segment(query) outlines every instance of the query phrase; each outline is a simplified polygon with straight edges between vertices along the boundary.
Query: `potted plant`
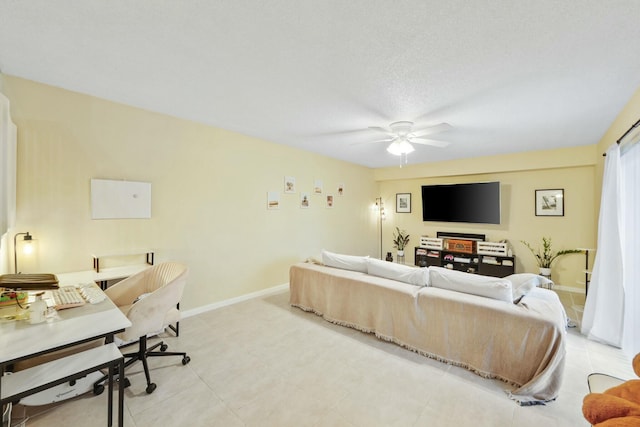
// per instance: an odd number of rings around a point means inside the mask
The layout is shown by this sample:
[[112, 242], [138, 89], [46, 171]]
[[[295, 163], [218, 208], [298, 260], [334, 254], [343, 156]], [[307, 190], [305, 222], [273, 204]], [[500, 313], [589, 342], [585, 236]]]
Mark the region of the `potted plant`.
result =
[[408, 235], [405, 230], [400, 230], [399, 227], [396, 227], [396, 231], [394, 233], [393, 240], [394, 248], [397, 248], [397, 253], [400, 257], [404, 256], [404, 249], [410, 240]]
[[540, 270], [540, 274], [547, 277], [551, 276], [551, 266], [554, 260], [563, 255], [577, 253], [581, 253], [582, 251], [578, 249], [568, 249], [557, 251], [552, 251], [552, 243], [550, 237], [542, 237], [542, 250], [539, 248], [535, 249], [527, 242], [522, 240], [521, 242], [528, 248], [535, 257]]

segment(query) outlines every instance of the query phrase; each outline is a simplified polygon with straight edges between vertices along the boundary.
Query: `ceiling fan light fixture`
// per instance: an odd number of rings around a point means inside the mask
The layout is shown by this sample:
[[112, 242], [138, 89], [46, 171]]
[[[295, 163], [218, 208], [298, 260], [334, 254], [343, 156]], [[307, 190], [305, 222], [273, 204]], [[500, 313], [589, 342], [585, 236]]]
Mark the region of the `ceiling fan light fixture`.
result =
[[392, 154], [398, 156], [410, 153], [416, 150], [414, 148], [406, 139], [399, 138], [394, 141], [387, 147], [387, 151]]

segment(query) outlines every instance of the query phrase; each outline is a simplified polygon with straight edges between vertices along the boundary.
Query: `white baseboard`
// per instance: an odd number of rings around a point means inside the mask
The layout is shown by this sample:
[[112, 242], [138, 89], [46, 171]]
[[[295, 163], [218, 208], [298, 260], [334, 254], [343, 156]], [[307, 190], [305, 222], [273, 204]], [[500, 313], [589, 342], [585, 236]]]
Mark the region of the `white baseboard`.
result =
[[181, 316], [185, 318], [221, 308], [252, 299], [267, 296], [284, 292], [289, 289], [289, 282], [284, 284], [275, 286], [270, 288], [247, 294], [237, 297], [221, 301], [203, 306], [188, 310], [181, 310]]

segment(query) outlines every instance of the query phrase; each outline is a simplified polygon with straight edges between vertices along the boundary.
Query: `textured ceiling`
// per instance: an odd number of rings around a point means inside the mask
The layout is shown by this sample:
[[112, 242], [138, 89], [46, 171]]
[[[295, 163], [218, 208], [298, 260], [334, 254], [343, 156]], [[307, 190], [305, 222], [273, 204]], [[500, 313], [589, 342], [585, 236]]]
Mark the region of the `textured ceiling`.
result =
[[409, 164], [597, 143], [640, 84], [640, 1], [632, 0], [472, 0], [418, 0], [402, 1], [380, 0], [191, 0], [109, 0], [0, 0], [0, 72], [207, 124], [371, 167], [397, 166], [400, 159], [386, 152], [387, 143], [359, 144], [380, 139], [380, 134], [366, 128], [401, 120], [415, 121], [418, 127], [448, 121], [454, 128], [436, 137], [452, 143], [446, 148], [419, 146], [408, 157]]

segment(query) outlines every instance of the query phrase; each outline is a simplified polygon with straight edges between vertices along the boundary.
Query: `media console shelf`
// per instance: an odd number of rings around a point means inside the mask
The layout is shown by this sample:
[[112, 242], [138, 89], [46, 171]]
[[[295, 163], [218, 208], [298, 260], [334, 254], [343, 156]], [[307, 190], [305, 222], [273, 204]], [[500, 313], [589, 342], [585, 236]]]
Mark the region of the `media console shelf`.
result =
[[415, 247], [415, 265], [424, 267], [437, 266], [465, 272], [497, 277], [504, 277], [515, 273], [515, 257], [504, 255], [490, 245], [480, 245], [483, 253], [479, 253], [478, 242], [484, 242], [485, 236], [480, 234], [450, 233], [438, 232], [436, 239], [425, 239], [425, 246]]

